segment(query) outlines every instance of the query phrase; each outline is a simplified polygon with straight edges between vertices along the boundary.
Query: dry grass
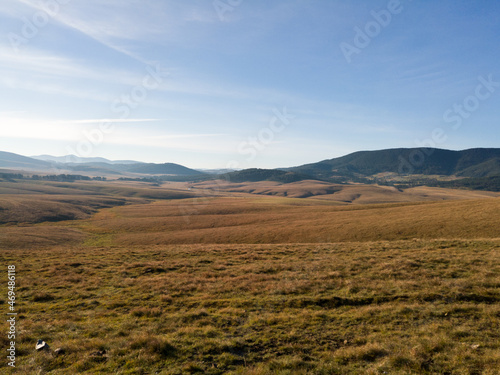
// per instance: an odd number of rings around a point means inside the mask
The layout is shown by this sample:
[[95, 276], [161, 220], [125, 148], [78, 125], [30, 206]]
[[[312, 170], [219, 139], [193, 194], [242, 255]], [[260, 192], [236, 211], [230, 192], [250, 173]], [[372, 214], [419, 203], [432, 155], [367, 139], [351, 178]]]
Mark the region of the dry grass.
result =
[[90, 236], [78, 229], [75, 229], [68, 226], [43, 225], [35, 226], [18, 226], [0, 227], [0, 249], [27, 249], [35, 251], [41, 248], [50, 248], [62, 246], [70, 246], [80, 244]]
[[102, 208], [106, 208], [125, 204], [127, 200], [113, 197], [91, 196], [57, 195], [0, 195], [0, 224], [15, 223], [31, 223], [52, 222], [70, 220], [75, 220], [87, 218]]
[[10, 182], [0, 181], [0, 194], [40, 194], [73, 195], [92, 195], [134, 198], [157, 199], [176, 199], [191, 198], [196, 196], [196, 194], [187, 190], [186, 184], [182, 185], [174, 183], [163, 186], [157, 186], [154, 184], [139, 182], [108, 181], [104, 182], [89, 181], [67, 182], [55, 182], [20, 180], [16, 182]]
[[106, 182], [78, 182], [72, 183], [33, 181], [2, 182], [0, 184], [0, 224], [55, 222], [70, 220], [77, 220], [86, 218], [95, 213], [100, 209], [128, 204], [146, 204], [155, 199], [180, 199], [193, 198], [197, 194], [175, 187], [166, 187], [151, 186], [145, 183], [133, 182], [126, 183], [114, 181]]
[[369, 204], [415, 202], [427, 202], [443, 200], [472, 199], [479, 199], [489, 197], [499, 197], [500, 193], [480, 191], [471, 191], [424, 187], [399, 190], [394, 187], [386, 186], [356, 184], [352, 185], [342, 185], [325, 182], [309, 180], [284, 184], [270, 181], [234, 183], [218, 180], [192, 184], [195, 192], [206, 193], [232, 194], [238, 196], [244, 194], [275, 196], [293, 198], [306, 198], [312, 200], [322, 200], [344, 204]]
[[[357, 203], [369, 198], [366, 192], [353, 200], [354, 204], [329, 199], [277, 197], [242, 193], [203, 192], [192, 190], [201, 198], [173, 200], [164, 197], [179, 198], [187, 185], [170, 183], [162, 187], [113, 183], [32, 183], [11, 197], [13, 186], [0, 183], [0, 214], [14, 222], [0, 226], [0, 263], [17, 265], [18, 367], [14, 370], [0, 367], [0, 373], [33, 374], [191, 374], [498, 374], [500, 363], [500, 239], [500, 199], [484, 195], [485, 199], [449, 200], [362, 205]], [[50, 214], [61, 214], [67, 210], [78, 210], [88, 218], [69, 221], [33, 223]], [[62, 347], [66, 354], [38, 353], [34, 350], [37, 339], [43, 339], [54, 349]], [[0, 307], [6, 309], [6, 283], [2, 283]], [[446, 198], [456, 199], [461, 194], [476, 198], [484, 196], [452, 191]], [[125, 201], [126, 205], [101, 208], [113, 201]], [[437, 194], [420, 188], [414, 195]], [[0, 337], [2, 349], [8, 343], [3, 333]]]
[[339, 206], [327, 204], [318, 204], [314, 201], [301, 200], [302, 204], [294, 204], [295, 200], [283, 202], [289, 198], [248, 198], [213, 198], [204, 200], [162, 201], [147, 205], [133, 205], [114, 208], [117, 217], [112, 220], [96, 215], [79, 228], [90, 233], [111, 235], [116, 246], [197, 243], [300, 243], [393, 240], [418, 238], [422, 239], [443, 238], [499, 238], [500, 218], [500, 199], [494, 198], [475, 200], [396, 204]]
[[[500, 326], [500, 257], [498, 240], [478, 241], [409, 241], [303, 245], [194, 245], [123, 248], [72, 247], [37, 251], [27, 250], [1, 251], [2, 264], [16, 263], [18, 271], [19, 322], [18, 369], [7, 373], [32, 374], [102, 373], [125, 374], [176, 374], [195, 373], [218, 374], [384, 374], [495, 374], [500, 365], [500, 343], [498, 334]], [[54, 349], [62, 346], [67, 352], [61, 356], [34, 352], [34, 343], [41, 337]]]

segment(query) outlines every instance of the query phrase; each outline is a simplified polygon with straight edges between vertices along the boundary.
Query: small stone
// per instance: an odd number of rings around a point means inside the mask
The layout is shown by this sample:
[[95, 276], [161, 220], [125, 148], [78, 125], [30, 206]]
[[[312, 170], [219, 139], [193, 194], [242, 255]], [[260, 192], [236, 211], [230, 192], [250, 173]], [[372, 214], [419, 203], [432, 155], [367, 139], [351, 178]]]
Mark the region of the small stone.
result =
[[473, 344], [475, 345], [471, 345], [471, 348], [475, 350], [476, 350], [481, 346], [478, 344]]
[[56, 356], [63, 355], [66, 353], [65, 349], [61, 348], [58, 348], [54, 350], [54, 353]]
[[49, 350], [49, 345], [47, 343], [40, 339], [37, 343], [36, 346], [36, 350], [38, 351], [45, 350]]

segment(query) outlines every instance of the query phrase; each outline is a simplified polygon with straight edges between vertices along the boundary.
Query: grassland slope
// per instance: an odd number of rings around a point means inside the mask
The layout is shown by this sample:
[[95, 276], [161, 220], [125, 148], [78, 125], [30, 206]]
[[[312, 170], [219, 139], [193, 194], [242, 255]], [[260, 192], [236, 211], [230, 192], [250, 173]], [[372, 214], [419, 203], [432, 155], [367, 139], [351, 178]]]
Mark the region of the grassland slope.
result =
[[140, 245], [177, 244], [277, 243], [312, 243], [411, 239], [456, 238], [498, 238], [500, 225], [500, 198], [454, 201], [340, 206], [336, 204], [299, 199], [266, 197], [256, 198], [235, 198], [212, 198], [201, 201], [185, 200], [181, 202], [160, 201], [147, 205], [132, 205], [114, 208], [115, 218], [110, 220], [104, 215], [106, 210], [85, 221], [85, 230], [90, 234], [112, 238], [112, 243], [118, 246]]
[[[17, 341], [17, 369], [0, 369], [4, 374], [208, 374], [212, 375], [329, 374], [471, 374], [496, 375], [500, 366], [500, 343], [497, 336], [500, 323], [500, 244], [498, 240], [454, 241], [407, 241], [306, 245], [216, 245], [109, 247], [68, 246], [43, 250], [2, 250], [0, 256], [1, 264], [15, 264], [19, 272], [19, 335]], [[64, 348], [64, 355], [35, 352], [34, 344], [41, 337], [53, 348]], [[6, 347], [7, 335], [0, 335], [0, 345]], [[0, 295], [7, 296], [6, 283], [2, 283]]]
[[383, 203], [424, 202], [460, 199], [477, 199], [500, 196], [500, 193], [477, 191], [424, 187], [401, 189], [390, 186], [384, 186], [360, 184], [335, 184], [328, 182], [313, 180], [304, 180], [288, 183], [284, 183], [272, 181], [246, 182], [239, 182], [219, 180], [191, 183], [193, 190], [201, 195], [209, 193], [240, 193], [297, 198], [308, 198], [312, 200], [318, 199], [327, 200], [341, 204], [368, 204]]

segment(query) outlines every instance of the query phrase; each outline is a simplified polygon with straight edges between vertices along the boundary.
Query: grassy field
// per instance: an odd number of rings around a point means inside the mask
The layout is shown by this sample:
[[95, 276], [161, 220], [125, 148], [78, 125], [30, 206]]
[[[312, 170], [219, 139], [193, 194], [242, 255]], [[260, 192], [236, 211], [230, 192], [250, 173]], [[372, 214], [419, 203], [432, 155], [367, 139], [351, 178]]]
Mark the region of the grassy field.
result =
[[[3, 264], [16, 263], [19, 282], [19, 368], [14, 372], [23, 374], [52, 373], [182, 374], [186, 373], [281, 374], [293, 373], [336, 374], [383, 373], [420, 374], [496, 374], [500, 364], [500, 257], [498, 240], [458, 241], [406, 241], [339, 244], [279, 245], [189, 245], [105, 249], [89, 247], [57, 248], [35, 252], [31, 250], [4, 251], [0, 253]], [[54, 348], [65, 348], [66, 355], [34, 353], [34, 343], [41, 337]], [[101, 350], [106, 352], [104, 356], [93, 354]]]
[[[297, 198], [216, 190], [209, 193], [182, 184], [159, 187], [136, 184], [95, 182], [82, 184], [36, 183], [14, 193], [8, 183], [0, 183], [0, 217], [9, 218], [0, 225], [0, 257], [2, 265], [16, 264], [18, 309], [17, 369], [0, 366], [0, 374], [283, 374], [499, 374], [500, 362], [500, 200], [493, 195], [451, 191], [446, 199], [369, 204], [341, 202], [334, 199]], [[48, 201], [54, 213], [81, 209], [82, 215], [44, 222], [44, 215], [29, 215], [35, 206], [43, 214]], [[51, 352], [35, 352], [36, 340], [43, 339], [51, 346]], [[0, 308], [7, 312], [6, 284], [2, 282]], [[444, 189], [431, 189], [424, 194], [447, 195]], [[0, 336], [1, 348], [8, 346], [5, 333]], [[65, 349], [63, 354], [55, 355], [56, 348]]]
[[427, 202], [445, 200], [468, 199], [479, 199], [489, 197], [499, 197], [500, 193], [481, 191], [475, 191], [433, 188], [422, 186], [403, 190], [390, 186], [366, 185], [360, 184], [342, 185], [319, 181], [307, 180], [285, 184], [269, 181], [236, 183], [220, 180], [190, 184], [194, 190], [202, 194], [206, 192], [216, 192], [238, 196], [246, 194], [295, 198], [305, 198], [313, 200], [321, 199], [340, 204], [371, 204], [417, 202]]
[[406, 203], [339, 206], [333, 202], [269, 197], [224, 197], [199, 200], [161, 201], [146, 205], [130, 205], [107, 210], [81, 223], [80, 228], [88, 233], [105, 236], [117, 246], [129, 246], [197, 243], [214, 244], [241, 243], [245, 244], [264, 243], [313, 243], [413, 239], [454, 238], [490, 238], [499, 237], [500, 219], [500, 199], [493, 199]]

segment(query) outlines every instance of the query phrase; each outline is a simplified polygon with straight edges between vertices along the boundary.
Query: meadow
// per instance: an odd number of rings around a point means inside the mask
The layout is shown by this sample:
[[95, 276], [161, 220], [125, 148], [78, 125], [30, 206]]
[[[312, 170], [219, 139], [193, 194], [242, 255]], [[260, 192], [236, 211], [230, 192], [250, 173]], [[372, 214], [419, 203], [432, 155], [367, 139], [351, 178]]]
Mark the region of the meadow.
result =
[[[438, 189], [424, 189], [387, 193], [361, 186], [346, 188], [322, 187], [324, 193], [297, 199], [292, 192], [312, 186], [258, 186], [249, 194], [246, 186], [211, 189], [177, 184], [157, 186], [135, 183], [32, 183], [25, 185], [3, 182], [0, 186], [0, 257], [2, 265], [16, 264], [18, 309], [17, 368], [11, 369], [2, 364], [0, 373], [37, 374], [113, 373], [118, 374], [499, 374], [500, 362], [500, 222], [498, 194]], [[36, 340], [43, 339], [51, 346], [51, 352], [35, 352]], [[0, 307], [7, 312], [6, 285], [2, 283]], [[355, 188], [358, 196], [350, 202], [344, 198]], [[1, 335], [2, 348], [7, 345], [6, 335]]]

